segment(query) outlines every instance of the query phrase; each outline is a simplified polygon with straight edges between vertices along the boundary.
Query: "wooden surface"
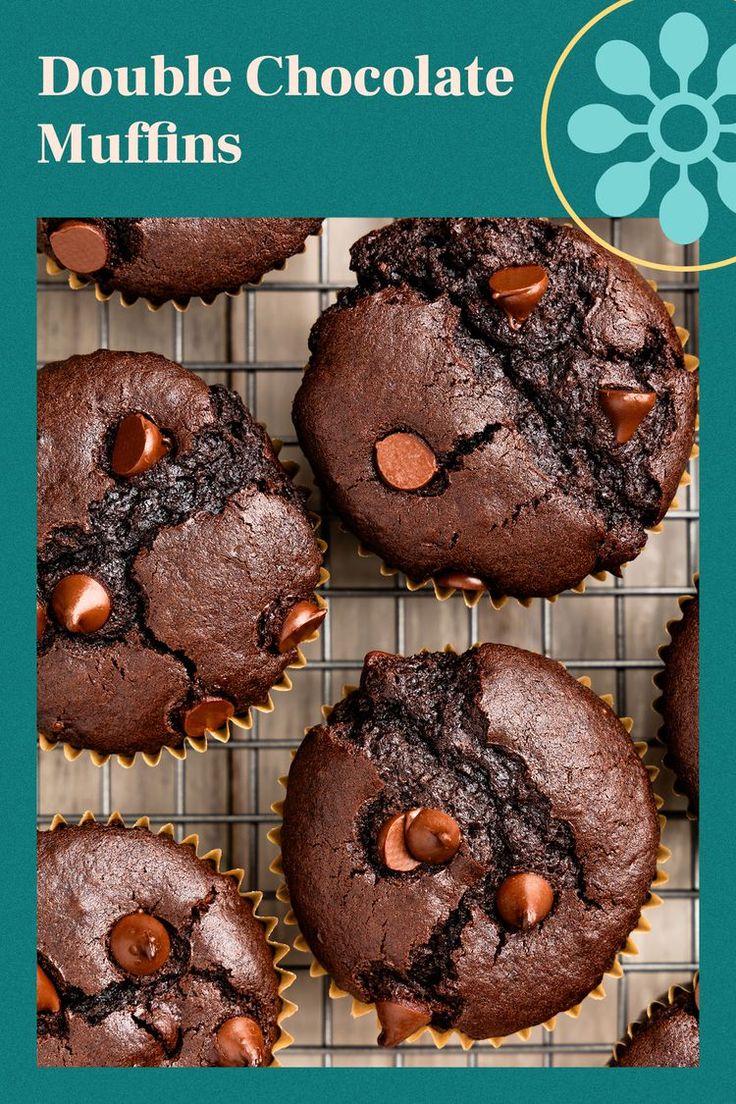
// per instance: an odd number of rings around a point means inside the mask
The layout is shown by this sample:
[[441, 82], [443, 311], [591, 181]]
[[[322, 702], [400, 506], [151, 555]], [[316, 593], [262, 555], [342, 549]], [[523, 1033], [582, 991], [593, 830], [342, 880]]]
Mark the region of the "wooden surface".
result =
[[[329, 565], [335, 587], [371, 588], [371, 597], [333, 597], [323, 641], [307, 647], [309, 657], [344, 660], [344, 670], [333, 672], [313, 667], [293, 673], [294, 691], [276, 696], [276, 711], [260, 718], [246, 742], [258, 742], [259, 748], [190, 753], [184, 769], [166, 754], [154, 770], [139, 761], [128, 771], [113, 763], [102, 772], [84, 757], [69, 764], [58, 751], [39, 755], [39, 814], [121, 811], [125, 814], [152, 814], [162, 823], [177, 809], [187, 816], [176, 831], [198, 831], [204, 848], [223, 847], [225, 865], [246, 865], [249, 885], [273, 892], [277, 879], [267, 870], [275, 851], [266, 839], [272, 802], [280, 796], [277, 778], [288, 770], [289, 750], [269, 747], [276, 741], [298, 740], [304, 727], [320, 720], [319, 706], [338, 697], [343, 683], [356, 682], [362, 654], [371, 649], [465, 647], [475, 639], [493, 640], [541, 650], [545, 643], [555, 658], [580, 661], [573, 674], [590, 674], [597, 693], [618, 693], [617, 710], [635, 718], [635, 737], [651, 739], [657, 728], [651, 670], [626, 670], [617, 681], [615, 670], [590, 665], [616, 655], [617, 640], [623, 658], [653, 660], [666, 637], [664, 625], [678, 613], [676, 597], [596, 597], [594, 592], [611, 588], [612, 580], [589, 584], [590, 597], [568, 596], [550, 605], [535, 601], [527, 609], [512, 601], [496, 612], [484, 600], [474, 620], [458, 596], [442, 605], [427, 595], [410, 595], [379, 575], [377, 559], [358, 559], [354, 540], [331, 525], [324, 534], [330, 542]], [[95, 349], [107, 335], [112, 348], [156, 351], [192, 363], [254, 360], [291, 366], [283, 371], [206, 373], [207, 382], [225, 382], [239, 389], [273, 436], [294, 440], [289, 408], [307, 352], [308, 329], [331, 295], [317, 291], [249, 292], [233, 300], [222, 297], [210, 308], [194, 302], [181, 322], [169, 305], [153, 314], [141, 302], [126, 310], [115, 300], [102, 309], [91, 293], [65, 290], [39, 293], [38, 350], [41, 362]], [[608, 998], [598, 1003], [587, 1001], [577, 1022], [561, 1016], [554, 1043], [613, 1044], [622, 1024], [675, 980], [687, 980], [687, 972], [629, 973], [624, 985], [607, 980]], [[332, 1001], [325, 1020], [322, 983], [301, 972], [291, 994], [301, 1007], [290, 1027], [300, 1045], [332, 1043], [345, 1047], [375, 1042], [374, 1017], [351, 1020], [348, 1000]], [[667, 519], [662, 534], [650, 537], [647, 549], [625, 572], [624, 587], [687, 587], [693, 567], [696, 533], [686, 522]], [[322, 279], [350, 283], [349, 244], [379, 222], [359, 219], [330, 219], [328, 242], [310, 238], [306, 252], [266, 279], [268, 283], [317, 282], [322, 249]], [[698, 951], [693, 901], [675, 896], [649, 915], [654, 930], [640, 939], [641, 962], [688, 963]], [[606, 1054], [566, 1051], [528, 1054], [477, 1047], [471, 1060], [482, 1065], [604, 1065]], [[694, 879], [693, 828], [683, 818], [669, 822], [665, 838], [674, 855], [668, 866], [671, 889], [690, 890]], [[660, 236], [650, 223], [633, 220], [623, 225], [623, 247], [678, 264], [682, 253], [673, 246], [663, 249]], [[406, 1065], [464, 1065], [468, 1059], [454, 1046], [430, 1055], [405, 1046], [397, 1060]], [[360, 1052], [336, 1050], [333, 1065], [393, 1064], [395, 1055], [374, 1049]], [[282, 1055], [284, 1064], [320, 1065], [323, 1055], [295, 1049]], [[683, 802], [671, 794], [671, 776], [665, 770], [656, 785], [670, 808], [682, 810]], [[263, 819], [254, 824], [207, 821], [222, 814], [248, 817], [255, 813]], [[678, 321], [684, 318], [684, 295], [666, 294], [678, 307]], [[296, 448], [289, 443], [281, 456], [301, 460]], [[686, 507], [695, 503], [695, 488], [680, 497]], [[289, 942], [295, 930], [280, 926], [280, 938]], [[305, 956], [292, 953], [291, 962], [305, 964]], [[530, 1042], [539, 1044], [543, 1033], [537, 1028]], [[300, 480], [310, 478], [303, 465]]]

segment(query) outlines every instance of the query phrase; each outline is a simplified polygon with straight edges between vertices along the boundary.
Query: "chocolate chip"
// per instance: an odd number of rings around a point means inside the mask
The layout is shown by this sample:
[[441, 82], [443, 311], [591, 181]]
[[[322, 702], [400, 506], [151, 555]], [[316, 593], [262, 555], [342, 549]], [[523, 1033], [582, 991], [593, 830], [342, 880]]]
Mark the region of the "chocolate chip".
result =
[[404, 491], [416, 491], [427, 485], [438, 471], [437, 460], [432, 450], [422, 438], [413, 433], [400, 431], [391, 434], [377, 442], [375, 446], [375, 462], [382, 480], [393, 489]]
[[407, 872], [415, 869], [420, 865], [420, 861], [412, 856], [408, 851], [405, 839], [406, 813], [400, 813], [391, 817], [382, 825], [377, 838], [378, 851], [382, 862], [391, 870], [399, 872]]
[[218, 731], [234, 714], [234, 708], [231, 702], [225, 699], [215, 697], [205, 698], [189, 708], [184, 714], [183, 725], [186, 734], [191, 737], [202, 737], [206, 731]]
[[107, 238], [103, 229], [98, 225], [85, 221], [74, 219], [64, 222], [50, 234], [50, 243], [55, 256], [62, 265], [73, 272], [85, 274], [94, 272], [105, 267], [109, 255]]
[[41, 967], [37, 965], [37, 1011], [57, 1013], [61, 1007], [61, 1002], [56, 989], [51, 981]]
[[170, 446], [157, 426], [143, 414], [132, 414], [125, 417], [120, 423], [117, 430], [113, 448], [111, 465], [114, 472], [122, 477], [131, 477], [149, 469], [168, 453]]
[[518, 329], [534, 310], [544, 294], [548, 285], [548, 275], [543, 267], [535, 265], [530, 265], [500, 269], [489, 278], [489, 285], [493, 299], [502, 307], [512, 328]]
[[526, 931], [538, 924], [550, 913], [554, 900], [554, 892], [549, 882], [542, 876], [529, 872], [514, 874], [506, 878], [496, 892], [496, 908], [503, 922], [511, 928]]
[[431, 1021], [431, 1012], [424, 1007], [409, 1003], [389, 1001], [376, 1001], [376, 1009], [382, 1030], [378, 1037], [378, 1045], [385, 1047], [392, 1047], [399, 1044], [423, 1027], [428, 1026]]
[[634, 435], [642, 422], [654, 407], [658, 396], [653, 392], [640, 392], [621, 389], [600, 389], [600, 403], [615, 432], [616, 443], [621, 444], [628, 442]]
[[422, 808], [407, 816], [405, 827], [405, 840], [408, 850], [415, 859], [432, 864], [441, 864], [453, 858], [460, 846], [461, 834], [458, 824], [451, 816], [439, 809]]
[[110, 934], [110, 951], [113, 958], [125, 971], [134, 976], [147, 976], [160, 970], [169, 957], [171, 948], [168, 931], [156, 917], [142, 911], [138, 911], [123, 917], [114, 925]]
[[71, 633], [92, 633], [100, 629], [106, 622], [110, 616], [112, 605], [110, 596], [104, 586], [91, 576], [84, 574], [72, 574], [61, 579], [55, 586], [51, 596], [51, 604], [54, 615], [58, 622]]
[[486, 589], [486, 585], [482, 579], [456, 571], [447, 571], [435, 577], [436, 583], [442, 587], [466, 591], [479, 592]]
[[47, 622], [47, 617], [45, 607], [37, 599], [37, 642], [41, 639], [45, 630]]
[[265, 1065], [267, 1054], [261, 1027], [250, 1017], [238, 1016], [226, 1020], [217, 1030], [215, 1038], [215, 1046], [220, 1059], [220, 1065], [230, 1067], [240, 1067], [244, 1066], [261, 1067]]
[[286, 615], [281, 630], [278, 647], [280, 653], [284, 653], [294, 648], [317, 630], [324, 620], [327, 612], [326, 608], [321, 608], [315, 603], [307, 601], [302, 601], [293, 606]]

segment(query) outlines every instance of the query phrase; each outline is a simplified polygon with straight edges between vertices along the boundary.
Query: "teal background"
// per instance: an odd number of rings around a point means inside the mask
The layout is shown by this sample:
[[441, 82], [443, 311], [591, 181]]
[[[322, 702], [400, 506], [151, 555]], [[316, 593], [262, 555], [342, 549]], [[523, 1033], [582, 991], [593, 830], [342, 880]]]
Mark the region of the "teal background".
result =
[[[730, 984], [734, 958], [732, 907], [735, 894], [730, 816], [734, 779], [731, 691], [734, 684], [733, 554], [734, 386], [733, 363], [735, 267], [702, 275], [703, 571], [702, 742], [703, 994], [702, 1066], [698, 1071], [640, 1070], [623, 1074], [589, 1069], [349, 1070], [220, 1071], [36, 1070], [32, 963], [34, 955], [35, 676], [32, 616], [35, 530], [35, 226], [37, 214], [178, 215], [562, 215], [545, 172], [538, 139], [542, 95], [557, 56], [578, 28], [600, 9], [591, 0], [411, 3], [399, 0], [364, 3], [174, 3], [60, 3], [5, 7], [2, 63], [3, 238], [5, 258], [2, 472], [3, 690], [7, 707], [1, 775], [6, 850], [2, 921], [4, 1099], [135, 1101], [164, 1090], [207, 1101], [226, 1091], [272, 1101], [277, 1092], [303, 1101], [354, 1096], [370, 1101], [401, 1093], [439, 1101], [481, 1097], [494, 1101], [531, 1093], [553, 1102], [602, 1092], [611, 1100], [703, 1092], [716, 1101], [733, 1099], [733, 1051]], [[160, 51], [174, 61], [196, 51], [205, 65], [226, 64], [237, 79], [250, 57], [296, 52], [312, 65], [402, 64], [417, 53], [430, 52], [436, 64], [466, 65], [477, 53], [483, 63], [511, 67], [516, 77], [514, 92], [504, 99], [259, 99], [235, 88], [226, 98], [197, 100], [39, 99], [40, 54], [70, 54], [82, 64], [135, 64]], [[183, 131], [241, 132], [247, 152], [239, 164], [219, 166], [37, 166], [37, 121], [85, 120], [91, 130], [123, 130], [135, 119], [173, 119]], [[732, 0], [637, 0], [626, 12], [635, 40], [652, 35], [671, 11], [686, 9], [701, 14], [724, 49], [736, 38], [736, 6]], [[561, 86], [560, 111], [594, 99], [598, 86], [590, 55], [571, 88]], [[736, 253], [732, 220], [714, 206], [709, 232], [721, 255]], [[560, 141], [555, 162], [584, 178], [586, 157]]]

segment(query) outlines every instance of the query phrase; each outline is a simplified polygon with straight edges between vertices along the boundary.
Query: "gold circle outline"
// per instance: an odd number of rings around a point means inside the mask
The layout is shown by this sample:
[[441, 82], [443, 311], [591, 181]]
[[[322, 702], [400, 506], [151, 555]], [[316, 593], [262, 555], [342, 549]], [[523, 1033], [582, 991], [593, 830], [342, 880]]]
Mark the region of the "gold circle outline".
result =
[[553, 69], [546, 88], [542, 104], [541, 121], [541, 144], [546, 171], [559, 200], [579, 228], [600, 245], [610, 252], [627, 260], [636, 265], [661, 271], [688, 273], [715, 270], [736, 263], [736, 255], [719, 261], [696, 265], [678, 266], [651, 261], [628, 253], [614, 246], [594, 232], [591, 228], [577, 213], [570, 204], [559, 183], [552, 164], [548, 141], [548, 123], [549, 107], [553, 90], [560, 72], [571, 52], [584, 36], [598, 23], [615, 11], [635, 1], [633, 0], [618, 0], [590, 19], [575, 35], [561, 53]]

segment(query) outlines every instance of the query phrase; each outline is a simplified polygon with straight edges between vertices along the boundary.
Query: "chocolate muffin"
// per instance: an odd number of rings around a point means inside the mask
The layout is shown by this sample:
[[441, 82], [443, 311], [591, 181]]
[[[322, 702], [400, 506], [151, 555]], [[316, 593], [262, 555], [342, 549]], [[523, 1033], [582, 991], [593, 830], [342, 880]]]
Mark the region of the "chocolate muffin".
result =
[[186, 737], [197, 741], [255, 705], [268, 704], [269, 690], [298, 659], [297, 643], [312, 636], [326, 614], [313, 594], [321, 576], [321, 552], [301, 494], [288, 479], [263, 428], [255, 423], [237, 395], [221, 387], [208, 387], [200, 378], [158, 355], [101, 351], [44, 366], [38, 378], [38, 709], [40, 729], [46, 740], [106, 754], [158, 753], [163, 746], [181, 748]]
[[686, 988], [674, 987], [647, 1010], [639, 1021], [629, 1026], [626, 1037], [615, 1046], [613, 1057], [608, 1065], [612, 1067], [697, 1067], [699, 1063], [699, 988], [696, 980], [695, 986]]
[[308, 947], [340, 988], [376, 1008], [381, 1025], [380, 1044], [394, 1046], [422, 1028], [454, 1029], [473, 1040], [500, 1037], [546, 1021], [577, 1004], [598, 985], [635, 928], [656, 874], [659, 824], [649, 778], [625, 729], [610, 708], [554, 661], [513, 647], [485, 644], [464, 654], [427, 653], [405, 658], [374, 651], [366, 656], [360, 687], [335, 706], [324, 725], [311, 729], [297, 752], [289, 775], [281, 835], [282, 861], [291, 906]]
[[311, 357], [293, 409], [299, 438], [327, 499], [363, 544], [417, 583], [433, 579], [439, 587], [520, 597], [551, 596], [600, 571], [616, 573], [645, 547], [647, 529], [659, 524], [671, 502], [693, 446], [697, 380], [686, 368], [681, 342], [663, 303], [636, 270], [574, 229], [535, 219], [404, 219], [373, 232], [353, 246], [351, 257], [358, 281], [316, 322], [310, 338]]
[[94, 280], [105, 297], [119, 290], [128, 303], [142, 296], [155, 306], [171, 299], [183, 306], [194, 296], [210, 303], [220, 292], [237, 292], [243, 284], [258, 282], [268, 270], [282, 268], [289, 257], [303, 250], [307, 236], [319, 233], [322, 219], [276, 218], [124, 218], [111, 219], [47, 218], [38, 221], [37, 247], [63, 268], [67, 268], [83, 280]]
[[62, 827], [38, 834], [38, 959], [37, 971], [38, 1063], [42, 1066], [269, 1066], [280, 1034], [280, 980], [261, 920], [255, 917], [252, 902], [240, 896], [235, 878], [218, 873], [214, 863], [198, 859], [192, 846], [180, 846], [169, 837], [115, 823], [104, 826], [89, 821], [78, 827]]
[[699, 806], [699, 601], [697, 597], [682, 601], [682, 619], [669, 625], [671, 643], [662, 649], [660, 653], [665, 663], [664, 669], [655, 679], [663, 694], [655, 705], [663, 718], [663, 725], [659, 734], [667, 749], [665, 762], [675, 773], [679, 790], [688, 798], [690, 812], [697, 817]]

